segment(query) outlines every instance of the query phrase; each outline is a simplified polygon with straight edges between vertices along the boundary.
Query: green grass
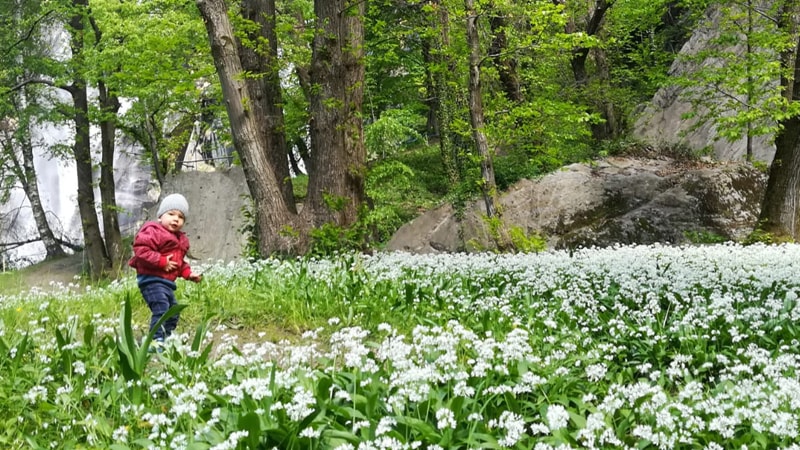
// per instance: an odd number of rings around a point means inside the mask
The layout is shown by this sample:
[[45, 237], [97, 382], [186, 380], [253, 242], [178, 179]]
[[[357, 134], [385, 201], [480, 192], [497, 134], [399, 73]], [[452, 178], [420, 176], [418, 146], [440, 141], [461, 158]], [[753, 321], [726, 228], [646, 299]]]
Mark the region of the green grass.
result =
[[29, 287], [24, 283], [24, 278], [19, 271], [0, 272], [0, 295], [7, 295], [19, 292], [21, 290]]

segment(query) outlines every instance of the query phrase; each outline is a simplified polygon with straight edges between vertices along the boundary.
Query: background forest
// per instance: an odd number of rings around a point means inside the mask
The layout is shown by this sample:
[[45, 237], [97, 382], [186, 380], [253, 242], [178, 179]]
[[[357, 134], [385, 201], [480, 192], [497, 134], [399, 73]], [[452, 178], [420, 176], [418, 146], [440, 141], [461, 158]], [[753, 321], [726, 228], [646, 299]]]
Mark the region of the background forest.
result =
[[[783, 2], [598, 0], [594, 1], [467, 0], [383, 1], [167, 0], [9, 0], [1, 3], [0, 63], [0, 129], [3, 194], [7, 197], [13, 188], [24, 188], [49, 258], [64, 254], [64, 247], [83, 247], [93, 279], [118, 271], [125, 247], [118, 223], [113, 164], [120, 141], [140, 146], [157, 180], [182, 167], [192, 130], [222, 121], [222, 142], [235, 150], [235, 163], [243, 166], [253, 201], [253, 252], [260, 255], [375, 246], [421, 210], [445, 199], [457, 205], [482, 196], [488, 217], [498, 216], [492, 201], [498, 193], [520, 178], [537, 176], [569, 163], [641, 147], [628, 136], [637, 107], [666, 85], [685, 86], [703, 122], [713, 121], [721, 139], [775, 135], [778, 165], [773, 164], [763, 218], [764, 230], [785, 234], [796, 219], [787, 204], [797, 181], [792, 181], [797, 110], [792, 93], [797, 36], [792, 6]], [[37, 185], [34, 153], [69, 160], [76, 166], [83, 244], [66, 242], [52, 231]], [[678, 55], [693, 30], [713, 20], [715, 35], [707, 49], [692, 55]], [[68, 141], [49, 142], [46, 129], [66, 123], [74, 132]], [[679, 56], [695, 69], [679, 76], [669, 70]], [[18, 243], [3, 242], [0, 252]]]

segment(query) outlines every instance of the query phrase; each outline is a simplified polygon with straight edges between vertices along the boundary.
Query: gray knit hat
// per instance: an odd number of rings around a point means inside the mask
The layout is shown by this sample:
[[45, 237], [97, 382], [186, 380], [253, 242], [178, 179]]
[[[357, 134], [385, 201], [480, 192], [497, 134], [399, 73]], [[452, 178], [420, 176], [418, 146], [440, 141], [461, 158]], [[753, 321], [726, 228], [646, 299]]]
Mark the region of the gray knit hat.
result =
[[165, 213], [171, 210], [177, 210], [183, 213], [185, 219], [187, 218], [189, 210], [188, 201], [180, 194], [170, 194], [162, 200], [157, 211], [157, 217], [160, 218]]

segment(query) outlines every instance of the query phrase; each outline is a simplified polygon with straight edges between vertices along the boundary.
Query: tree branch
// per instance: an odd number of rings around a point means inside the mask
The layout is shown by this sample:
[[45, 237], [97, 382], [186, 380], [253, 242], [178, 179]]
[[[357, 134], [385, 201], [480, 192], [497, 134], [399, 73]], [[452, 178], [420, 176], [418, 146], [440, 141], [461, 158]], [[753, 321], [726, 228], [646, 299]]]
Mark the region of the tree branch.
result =
[[71, 90], [70, 86], [62, 85], [58, 85], [51, 80], [44, 78], [33, 77], [22, 81], [15, 85], [10, 87], [3, 91], [0, 91], [0, 95], [5, 96], [17, 91], [29, 85], [34, 84], [41, 84], [69, 91]]
[[17, 46], [26, 41], [30, 38], [38, 24], [41, 22], [51, 14], [54, 13], [54, 9], [46, 12], [33, 23], [27, 31], [27, 33], [15, 42], [9, 46], [3, 54], [3, 57], [7, 55]]

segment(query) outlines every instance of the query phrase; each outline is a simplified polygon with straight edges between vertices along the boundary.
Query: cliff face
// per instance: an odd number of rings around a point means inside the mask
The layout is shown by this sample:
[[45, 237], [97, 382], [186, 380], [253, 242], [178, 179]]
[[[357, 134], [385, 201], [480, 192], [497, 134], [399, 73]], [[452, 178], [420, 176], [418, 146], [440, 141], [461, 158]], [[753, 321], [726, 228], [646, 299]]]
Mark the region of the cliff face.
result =
[[[567, 248], [579, 246], [608, 246], [618, 244], [687, 243], [690, 235], [716, 236], [732, 240], [743, 239], [756, 225], [767, 176], [751, 166], [737, 163], [689, 163], [668, 159], [609, 158], [592, 164], [573, 164], [537, 180], [522, 180], [500, 197], [499, 207], [503, 212], [502, 218], [507, 228], [518, 228], [528, 235], [539, 234], [546, 238], [550, 247]], [[419, 252], [479, 251], [496, 247], [483, 217], [482, 202], [478, 201], [468, 207], [462, 219], [458, 220], [451, 206], [446, 205], [425, 214], [402, 227], [386, 246], [388, 250]]]
[[[665, 145], [680, 145], [695, 151], [706, 151], [717, 160], [743, 161], [746, 154], [746, 142], [744, 138], [731, 142], [724, 139], [718, 139], [715, 127], [712, 121], [699, 119], [708, 111], [703, 108], [696, 108], [690, 103], [688, 90], [675, 85], [661, 88], [646, 105], [642, 105], [641, 110], [636, 116], [633, 135], [658, 147]], [[708, 18], [708, 24], [694, 30], [691, 37], [681, 49], [681, 55], [693, 55], [706, 48], [716, 32], [715, 24], [719, 21], [717, 12], [711, 11]], [[770, 164], [775, 151], [771, 136], [759, 136], [753, 138], [752, 145], [754, 159]], [[696, 66], [679, 57], [675, 61], [670, 70], [670, 75], [682, 75], [695, 70]], [[741, 55], [744, 51], [744, 46], [740, 44], [733, 49]], [[696, 114], [693, 119], [683, 119], [690, 113]]]

